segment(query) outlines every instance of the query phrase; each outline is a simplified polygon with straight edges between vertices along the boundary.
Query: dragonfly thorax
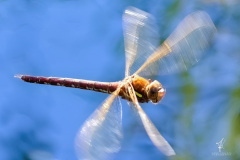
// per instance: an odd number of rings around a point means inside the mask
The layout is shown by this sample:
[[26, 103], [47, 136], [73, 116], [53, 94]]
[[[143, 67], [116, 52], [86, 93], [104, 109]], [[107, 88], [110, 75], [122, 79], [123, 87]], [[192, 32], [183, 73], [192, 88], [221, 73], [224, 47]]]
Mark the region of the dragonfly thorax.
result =
[[137, 75], [133, 75], [133, 76], [127, 78], [128, 83], [131, 83], [134, 89], [136, 96], [137, 97], [139, 102], [143, 103], [145, 102], [152, 101], [153, 103], [157, 103], [162, 99], [166, 92], [164, 88], [162, 87], [161, 83], [156, 80], [153, 81], [149, 79], [149, 80], [146, 79]]

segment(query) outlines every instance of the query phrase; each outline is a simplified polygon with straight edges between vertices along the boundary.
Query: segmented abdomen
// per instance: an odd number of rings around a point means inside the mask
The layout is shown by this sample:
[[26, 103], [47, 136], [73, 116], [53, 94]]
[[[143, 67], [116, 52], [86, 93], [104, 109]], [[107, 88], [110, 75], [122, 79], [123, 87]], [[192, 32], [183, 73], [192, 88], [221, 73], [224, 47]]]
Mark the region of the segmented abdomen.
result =
[[43, 77], [24, 75], [18, 75], [15, 77], [17, 77], [25, 81], [26, 82], [42, 84], [46, 84], [51, 85], [61, 86], [77, 88], [83, 89], [96, 91], [98, 92], [109, 93], [109, 94], [115, 91], [117, 88], [119, 84], [119, 82], [103, 82], [93, 81], [78, 79], [67, 78], [51, 77]]

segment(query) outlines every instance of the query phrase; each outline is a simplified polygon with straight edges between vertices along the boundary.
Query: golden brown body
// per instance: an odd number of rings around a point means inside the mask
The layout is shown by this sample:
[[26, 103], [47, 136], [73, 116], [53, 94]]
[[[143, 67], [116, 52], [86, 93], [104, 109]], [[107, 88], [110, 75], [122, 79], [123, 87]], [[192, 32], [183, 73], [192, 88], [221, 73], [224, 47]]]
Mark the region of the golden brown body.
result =
[[[165, 94], [165, 90], [163, 89], [161, 84], [157, 81], [148, 80], [144, 78], [137, 75], [134, 75], [130, 77], [130, 82], [133, 87], [139, 103], [147, 103], [151, 100], [153, 103], [157, 103], [158, 102], [162, 99]], [[128, 87], [128, 83], [125, 83], [124, 87], [123, 85], [119, 94], [122, 98], [131, 101], [131, 99], [127, 89]]]
[[[133, 86], [134, 90], [139, 102], [141, 103], [148, 102], [149, 100], [147, 96], [146, 89], [146, 88], [149, 84], [150, 82], [144, 78], [136, 75], [132, 76], [131, 77], [131, 85]], [[127, 99], [127, 100], [131, 101], [131, 99], [127, 89], [128, 86], [125, 86], [128, 85], [128, 83], [124, 83], [127, 84], [123, 86], [122, 86], [121, 90], [119, 94], [123, 99]]]
[[150, 101], [150, 100], [154, 103], [156, 103], [160, 101], [165, 94], [165, 90], [163, 89], [161, 84], [157, 81], [153, 81], [153, 82], [137, 75], [130, 76], [126, 78], [122, 81], [116, 82], [104, 82], [90, 81], [78, 79], [65, 78], [53, 77], [40, 77], [25, 75], [18, 75], [17, 77], [27, 82], [34, 83], [45, 84], [61, 86], [77, 88], [96, 91], [110, 94], [114, 92], [119, 86], [120, 85], [122, 86], [118, 95], [127, 100], [132, 101], [131, 97], [128, 90], [129, 85], [133, 86], [134, 91], [139, 103], [146, 103]]

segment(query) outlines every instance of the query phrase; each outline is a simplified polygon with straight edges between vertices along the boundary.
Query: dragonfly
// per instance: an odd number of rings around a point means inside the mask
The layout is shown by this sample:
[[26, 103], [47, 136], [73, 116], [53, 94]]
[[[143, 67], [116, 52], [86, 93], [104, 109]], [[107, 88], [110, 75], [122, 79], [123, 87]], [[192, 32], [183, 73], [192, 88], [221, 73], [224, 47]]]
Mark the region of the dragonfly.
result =
[[176, 154], [174, 150], [161, 134], [145, 113], [140, 104], [151, 102], [155, 104], [159, 103], [166, 94], [166, 90], [159, 81], [143, 78], [150, 76], [176, 72], [185, 70], [190, 66], [199, 61], [204, 54], [204, 50], [209, 46], [214, 36], [216, 29], [211, 19], [207, 13], [203, 11], [196, 11], [186, 16], [167, 39], [159, 46], [158, 31], [155, 19], [149, 13], [133, 7], [128, 7], [123, 14], [123, 29], [126, 61], [125, 76], [123, 80], [115, 82], [102, 82], [78, 79], [53, 77], [44, 77], [25, 75], [19, 75], [15, 76], [27, 82], [77, 88], [106, 93], [110, 94], [106, 100], [100, 105], [84, 123], [77, 134], [75, 143], [76, 149], [80, 159], [107, 159], [120, 150], [123, 137], [122, 132], [122, 107], [120, 98], [127, 100], [133, 111], [138, 114], [145, 129], [149, 137], [155, 146], [166, 156], [172, 156]]

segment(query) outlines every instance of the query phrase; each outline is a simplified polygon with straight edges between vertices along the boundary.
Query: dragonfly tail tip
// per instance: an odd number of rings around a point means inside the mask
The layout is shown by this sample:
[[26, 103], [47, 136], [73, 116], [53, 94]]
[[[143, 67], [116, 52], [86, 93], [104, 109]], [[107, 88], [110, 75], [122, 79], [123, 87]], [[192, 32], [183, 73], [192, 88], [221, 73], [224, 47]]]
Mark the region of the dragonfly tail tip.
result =
[[14, 75], [15, 78], [20, 78], [21, 79], [23, 75], [19, 74]]

